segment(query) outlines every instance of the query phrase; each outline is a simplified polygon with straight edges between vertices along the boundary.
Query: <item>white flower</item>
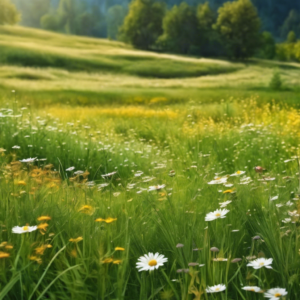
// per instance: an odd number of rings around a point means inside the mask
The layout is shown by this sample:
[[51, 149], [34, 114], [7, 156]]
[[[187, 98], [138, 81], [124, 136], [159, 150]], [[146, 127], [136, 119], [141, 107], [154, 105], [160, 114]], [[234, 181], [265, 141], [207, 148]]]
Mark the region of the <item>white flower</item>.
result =
[[148, 191], [160, 190], [164, 188], [165, 187], [164, 183], [163, 185], [151, 186], [149, 187]]
[[206, 289], [206, 293], [210, 293], [221, 292], [225, 290], [226, 290], [226, 286], [223, 284], [219, 284], [211, 287], [208, 286]]
[[223, 184], [227, 182], [227, 176], [223, 177], [215, 177], [215, 179], [209, 182], [207, 183], [211, 185], [214, 184]]
[[278, 195], [271, 198], [270, 197], [270, 201], [272, 201], [277, 200], [279, 196]]
[[288, 211], [288, 214], [291, 216], [299, 217], [298, 211], [296, 210], [292, 211]]
[[164, 255], [158, 253], [152, 254], [154, 253], [148, 253], [138, 259], [136, 266], [139, 272], [140, 271], [151, 271], [155, 269], [158, 269], [161, 265], [162, 267], [164, 263], [168, 261], [168, 259], [164, 257]]
[[238, 171], [234, 173], [229, 176], [238, 176], [242, 175], [246, 173], [245, 171]]
[[12, 228], [12, 232], [18, 234], [26, 233], [27, 232], [31, 232], [37, 230], [37, 226], [24, 226], [22, 227], [16, 226]]
[[101, 174], [102, 178], [111, 177], [117, 173], [118, 172], [114, 171], [113, 172], [102, 175]]
[[73, 166], [68, 168], [67, 167], [66, 171], [72, 171], [76, 168]]
[[251, 177], [248, 177], [244, 176], [244, 177], [240, 179], [240, 184], [246, 185], [247, 184], [251, 183], [252, 181]]
[[142, 171], [138, 171], [134, 174], [135, 177], [139, 177], [144, 173]]
[[38, 158], [30, 158], [26, 159], [20, 160], [20, 162], [29, 163], [33, 162]]
[[228, 201], [223, 202], [219, 203], [221, 208], [224, 208], [225, 207], [233, 201], [228, 200]]
[[229, 188], [233, 186], [233, 184], [224, 184], [225, 187], [229, 187]]
[[288, 294], [286, 290], [287, 289], [281, 288], [274, 288], [272, 289], [271, 289], [264, 293], [264, 297], [269, 298], [272, 300], [281, 299], [279, 298]]
[[243, 289], [243, 290], [255, 292], [260, 292], [261, 290], [259, 287], [255, 286], [246, 286], [241, 288]]
[[286, 219], [282, 220], [283, 223], [287, 223], [291, 222], [291, 218], [284, 218]]
[[16, 145], [11, 148], [13, 149], [20, 149], [20, 146]]
[[208, 213], [205, 218], [205, 221], [212, 221], [219, 218], [223, 218], [227, 217], [225, 215], [230, 211], [226, 209], [217, 209], [216, 211]]
[[263, 258], [259, 258], [247, 264], [247, 266], [253, 267], [255, 269], [259, 269], [263, 267], [265, 267], [269, 269], [272, 269], [271, 265], [273, 260], [272, 258], [267, 259]]
[[286, 206], [292, 206], [294, 204], [289, 200], [286, 204]]

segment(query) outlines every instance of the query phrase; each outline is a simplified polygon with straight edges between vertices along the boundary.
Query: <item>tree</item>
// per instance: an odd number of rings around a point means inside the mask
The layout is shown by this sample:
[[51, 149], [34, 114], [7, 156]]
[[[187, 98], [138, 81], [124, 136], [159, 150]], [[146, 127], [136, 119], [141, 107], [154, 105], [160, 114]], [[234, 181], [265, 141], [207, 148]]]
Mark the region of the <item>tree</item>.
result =
[[124, 40], [130, 43], [134, 46], [141, 49], [147, 49], [151, 48], [157, 39], [162, 33], [162, 22], [165, 12], [165, 8], [163, 4], [158, 2], [154, 2], [154, 0], [134, 0], [129, 7], [129, 12], [125, 19], [123, 24], [120, 30], [121, 35]]
[[240, 59], [243, 59], [249, 57], [255, 53], [255, 51], [259, 46], [259, 40], [260, 20], [258, 16], [257, 11], [250, 0], [240, 0], [232, 2], [226, 2], [218, 11], [218, 18], [215, 27], [217, 29], [221, 36], [227, 51], [228, 56]]
[[123, 6], [119, 5], [115, 5], [115, 6], [110, 7], [107, 13], [107, 18], [106, 16], [107, 24], [107, 34], [108, 38], [114, 39], [118, 39], [117, 38], [119, 32], [119, 29], [122, 25], [124, 21], [127, 11]]
[[298, 40], [297, 39], [296, 35], [294, 31], [290, 31], [287, 36], [287, 43], [294, 43]]
[[41, 17], [40, 23], [41, 27], [42, 28], [46, 30], [54, 31], [58, 31], [60, 30], [62, 26], [61, 25], [61, 21], [57, 14], [53, 13], [48, 13]]
[[163, 20], [163, 35], [159, 38], [158, 43], [160, 45], [164, 48], [168, 50], [173, 52], [186, 54], [191, 52], [192, 47], [195, 46], [199, 35], [197, 18], [194, 9], [186, 3], [182, 2], [179, 6], [175, 5], [171, 10], [167, 12]]
[[13, 25], [17, 23], [20, 19], [20, 16], [14, 4], [11, 3], [10, 0], [0, 0], [0, 25], [4, 25], [6, 24]]
[[75, 0], [60, 0], [58, 10], [57, 12], [60, 19], [61, 24], [63, 24], [65, 32], [69, 34], [75, 34], [77, 29], [77, 23], [78, 11], [77, 9]]
[[281, 28], [281, 36], [282, 38], [286, 38], [289, 33], [289, 32], [294, 31], [294, 32], [296, 36], [300, 36], [300, 15], [297, 10], [293, 9], [292, 9], [289, 14], [287, 18], [285, 20]]
[[261, 38], [261, 43], [259, 56], [263, 58], [269, 59], [273, 59], [276, 53], [276, 44], [272, 34], [270, 32], [266, 32], [266, 31], [262, 33]]

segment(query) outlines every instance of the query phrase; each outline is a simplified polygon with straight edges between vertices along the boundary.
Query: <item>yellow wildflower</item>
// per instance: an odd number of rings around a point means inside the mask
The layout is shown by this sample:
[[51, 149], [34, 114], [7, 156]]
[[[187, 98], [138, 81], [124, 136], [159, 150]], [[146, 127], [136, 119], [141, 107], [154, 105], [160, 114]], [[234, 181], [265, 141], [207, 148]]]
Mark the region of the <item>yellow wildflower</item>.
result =
[[37, 219], [39, 221], [47, 221], [51, 220], [51, 217], [47, 216], [42, 216]]
[[233, 190], [230, 189], [226, 190], [222, 193], [224, 194], [229, 193], [233, 193], [235, 191]]
[[89, 205], [85, 205], [81, 207], [78, 211], [86, 214], [90, 214], [90, 216], [93, 212], [93, 207]]
[[6, 258], [10, 256], [10, 254], [9, 253], [1, 252], [0, 253], [0, 258]]
[[37, 226], [37, 228], [41, 230], [46, 231], [48, 226], [50, 225], [46, 223], [43, 223]]
[[22, 180], [21, 180], [16, 183], [19, 185], [21, 185], [26, 186], [26, 182]]
[[115, 251], [125, 251], [125, 248], [119, 247], [115, 247]]
[[107, 258], [103, 260], [102, 263], [104, 264], [105, 263], [109, 263], [113, 262], [113, 259], [111, 258]]
[[120, 260], [113, 260], [113, 264], [119, 264], [123, 261]]
[[112, 222], [117, 220], [117, 218], [112, 218], [110, 217], [105, 219], [99, 218], [94, 221], [98, 222], [101, 222], [112, 223]]
[[74, 238], [69, 239], [70, 242], [77, 243], [83, 240], [83, 238], [81, 237], [80, 237], [73, 239]]

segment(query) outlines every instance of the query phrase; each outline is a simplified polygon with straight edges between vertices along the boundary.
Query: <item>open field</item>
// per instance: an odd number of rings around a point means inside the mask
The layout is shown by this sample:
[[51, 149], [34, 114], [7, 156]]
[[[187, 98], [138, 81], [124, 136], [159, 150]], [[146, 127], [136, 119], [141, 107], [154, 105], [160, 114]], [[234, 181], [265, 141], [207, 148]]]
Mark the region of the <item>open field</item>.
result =
[[[0, 67], [0, 233], [0, 300], [67, 299], [83, 300], [96, 299], [152, 300], [165, 299], [188, 300], [218, 299], [227, 300], [263, 300], [268, 292], [273, 292], [273, 299], [296, 300], [300, 298], [300, 252], [299, 235], [300, 197], [299, 136], [300, 128], [299, 93], [300, 65], [254, 60], [245, 64], [135, 51], [126, 45], [109, 41], [66, 36], [21, 28], [0, 27], [0, 51], [3, 44], [22, 58], [23, 52], [15, 49], [26, 48], [33, 57], [39, 51], [48, 57], [65, 57], [65, 65], [25, 65], [21, 59], [13, 65], [7, 55], [5, 64]], [[149, 252], [162, 254], [168, 259], [154, 271], [138, 271], [136, 264], [139, 258]], [[282, 91], [272, 91], [267, 86], [276, 68], [285, 82]], [[156, 70], [147, 73], [151, 59], [161, 65], [159, 78], [155, 78]], [[158, 266], [159, 257], [147, 262], [145, 267]], [[142, 65], [136, 66], [130, 62], [142, 57]], [[197, 76], [204, 70], [210, 70], [208, 76]], [[19, 235], [11, 230], [16, 226], [21, 226]], [[101, 69], [105, 59], [108, 67]], [[208, 288], [222, 283], [212, 291]], [[278, 287], [284, 290], [269, 291]]]

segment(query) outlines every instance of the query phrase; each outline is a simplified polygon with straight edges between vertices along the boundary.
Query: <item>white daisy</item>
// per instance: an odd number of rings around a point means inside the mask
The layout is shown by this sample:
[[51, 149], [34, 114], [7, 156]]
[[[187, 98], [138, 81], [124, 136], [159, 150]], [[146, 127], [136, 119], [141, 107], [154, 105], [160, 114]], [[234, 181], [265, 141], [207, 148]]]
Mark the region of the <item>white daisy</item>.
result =
[[221, 292], [225, 290], [226, 290], [226, 286], [223, 284], [219, 284], [211, 287], [208, 286], [206, 289], [206, 293], [212, 293]]
[[221, 208], [224, 208], [225, 207], [233, 201], [228, 200], [228, 201], [223, 202], [219, 203]]
[[11, 148], [13, 149], [20, 149], [20, 146], [16, 145]]
[[162, 185], [152, 186], [149, 187], [148, 191], [160, 190], [164, 188], [165, 186], [163, 183]]
[[153, 254], [154, 253], [148, 253], [138, 259], [136, 266], [139, 272], [140, 271], [151, 271], [155, 269], [158, 269], [161, 265], [162, 267], [164, 263], [168, 261], [168, 259], [161, 254], [157, 253]]
[[26, 233], [27, 232], [31, 232], [37, 230], [37, 226], [24, 226], [22, 227], [16, 226], [12, 228], [12, 232], [18, 234]]
[[271, 289], [264, 293], [264, 297], [269, 298], [272, 300], [281, 299], [279, 298], [288, 294], [286, 290], [287, 289], [281, 288], [274, 288], [272, 289]]
[[278, 199], [279, 198], [278, 194], [277, 196], [274, 196], [270, 198], [270, 201], [273, 201]]
[[242, 175], [246, 173], [245, 171], [238, 171], [234, 173], [229, 176], [238, 176]]
[[211, 185], [214, 184], [223, 184], [227, 182], [227, 176], [223, 177], [215, 177], [214, 180], [210, 181], [210, 182], [207, 183]]
[[29, 163], [35, 162], [34, 161], [38, 158], [30, 158], [26, 159], [20, 160], [20, 162]]
[[283, 223], [287, 223], [291, 222], [291, 218], [284, 218], [286, 219], [282, 220]]
[[244, 289], [242, 290], [256, 292], [260, 292], [261, 290], [259, 287], [255, 286], [246, 286], [241, 288]]
[[272, 258], [267, 259], [265, 258], [259, 258], [247, 264], [247, 266], [253, 267], [255, 269], [259, 269], [263, 267], [265, 267], [269, 269], [272, 269], [271, 265], [273, 260]]
[[66, 171], [72, 171], [76, 168], [73, 166], [68, 168], [67, 167]]
[[219, 218], [225, 218], [227, 213], [230, 211], [226, 209], [217, 209], [216, 211], [208, 213], [205, 218], [205, 221], [212, 221]]

